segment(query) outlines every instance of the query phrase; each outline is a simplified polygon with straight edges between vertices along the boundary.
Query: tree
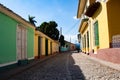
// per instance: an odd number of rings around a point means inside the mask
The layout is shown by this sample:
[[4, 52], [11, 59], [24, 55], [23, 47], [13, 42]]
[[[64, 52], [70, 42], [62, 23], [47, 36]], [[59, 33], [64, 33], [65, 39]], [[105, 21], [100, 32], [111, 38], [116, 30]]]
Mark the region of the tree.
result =
[[41, 31], [42, 32], [51, 38], [55, 40], [58, 40], [59, 38], [59, 32], [57, 28], [58, 25], [57, 24], [55, 21], [52, 21], [48, 22], [43, 22], [38, 28], [37, 26], [37, 30]]
[[38, 28], [37, 26], [37, 30], [38, 30], [44, 33], [45, 34], [47, 34], [47, 30], [49, 25], [47, 22], [43, 22]]
[[28, 15], [29, 21], [31, 24], [35, 26], [35, 22], [36, 23], [38, 22], [34, 20], [35, 17]]
[[60, 46], [64, 46], [65, 44], [64, 36], [62, 34], [59, 39], [60, 45]]

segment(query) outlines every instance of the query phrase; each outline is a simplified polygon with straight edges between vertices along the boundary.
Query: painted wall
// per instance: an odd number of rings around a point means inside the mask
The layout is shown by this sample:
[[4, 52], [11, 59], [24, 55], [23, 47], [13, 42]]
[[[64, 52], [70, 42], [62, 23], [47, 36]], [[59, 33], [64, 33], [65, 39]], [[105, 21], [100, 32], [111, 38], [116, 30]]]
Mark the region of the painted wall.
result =
[[[38, 31], [35, 31], [34, 40], [34, 57], [37, 58], [38, 54], [38, 49], [39, 51], [38, 46], [38, 36], [42, 37], [41, 38], [40, 52], [42, 53], [40, 53], [41, 57], [45, 57], [46, 56], [46, 52], [47, 50], [48, 51], [48, 55], [52, 54], [53, 53], [59, 52], [59, 43], [53, 40], [44, 34]], [[47, 43], [46, 45], [46, 40], [48, 40], [48, 49], [46, 50], [47, 47], [46, 48]], [[52, 47], [52, 48], [51, 49], [51, 47]]]
[[96, 19], [98, 20], [99, 34], [99, 48], [101, 49], [105, 48], [109, 48], [109, 34], [108, 25], [107, 14], [106, 3], [102, 2], [101, 3], [101, 11], [97, 18]]
[[28, 27], [27, 30], [28, 28], [27, 35], [27, 57], [29, 58], [33, 58], [34, 56], [34, 29]]
[[42, 47], [41, 52], [42, 52], [41, 55], [45, 56], [45, 37], [42, 37], [42, 43], [41, 44], [42, 46], [41, 49]]
[[[8, 64], [15, 62], [13, 63], [17, 62], [17, 53], [16, 38], [16, 31], [17, 25], [20, 23], [15, 20], [4, 14], [0, 13], [0, 34], [1, 32], [0, 37], [1, 37], [0, 40], [0, 64], [1, 64], [10, 63]], [[27, 27], [27, 58], [33, 58], [34, 50], [34, 29], [29, 27]]]
[[69, 51], [69, 45], [66, 41], [64, 46], [61, 46], [61, 50], [60, 51], [64, 52], [65, 51]]
[[34, 56], [37, 57], [38, 55], [38, 34], [35, 34], [34, 39]]
[[55, 41], [53, 41], [52, 46], [53, 47], [52, 50], [53, 53], [59, 52], [59, 43]]
[[48, 40], [48, 55], [50, 55], [50, 40]]
[[110, 42], [112, 42], [112, 36], [115, 35], [120, 34], [120, 19], [119, 21], [120, 17], [120, 0], [110, 0], [107, 2], [107, 6], [108, 20], [109, 31], [110, 37]]
[[[85, 44], [86, 42], [86, 48], [82, 48], [82, 49], [84, 52], [88, 52], [92, 51], [93, 48], [96, 52], [98, 49], [109, 48], [109, 34], [108, 25], [107, 14], [106, 3], [102, 2], [101, 1], [101, 6], [100, 7], [96, 12], [92, 18], [89, 18], [88, 23], [88, 28], [87, 25], [82, 33], [82, 38], [86, 38], [86, 40], [82, 40], [84, 41]], [[98, 21], [98, 25], [99, 39], [99, 46], [95, 46], [95, 42], [94, 31], [94, 24], [97, 20]], [[87, 30], [89, 33], [89, 48], [87, 48], [88, 42], [87, 41]]]
[[[89, 31], [90, 32], [87, 24], [84, 28], [84, 30], [81, 35], [82, 35], [82, 51], [85, 52], [89, 52], [89, 48], [87, 46], [88, 42], [87, 44], [87, 38], [86, 34], [87, 36], [87, 31]], [[84, 48], [83, 46], [84, 44]], [[82, 25], [82, 27], [83, 27], [83, 26]], [[89, 27], [90, 27], [90, 26], [89, 25]], [[90, 34], [90, 33], [89, 32], [89, 34]]]
[[53, 49], [52, 47], [52, 52], [55, 53], [56, 51], [55, 46], [56, 48], [56, 45], [54, 41], [52, 44]]
[[1, 13], [0, 14], [0, 64], [7, 63], [11, 62], [16, 61], [16, 30], [17, 22], [9, 17]]

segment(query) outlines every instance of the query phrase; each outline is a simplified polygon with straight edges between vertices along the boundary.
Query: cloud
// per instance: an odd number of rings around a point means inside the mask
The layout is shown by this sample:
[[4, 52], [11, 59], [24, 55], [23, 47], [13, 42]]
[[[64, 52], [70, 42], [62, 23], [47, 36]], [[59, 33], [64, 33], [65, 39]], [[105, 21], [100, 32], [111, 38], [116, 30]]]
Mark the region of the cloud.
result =
[[73, 18], [74, 20], [78, 20], [76, 16], [73, 16]]

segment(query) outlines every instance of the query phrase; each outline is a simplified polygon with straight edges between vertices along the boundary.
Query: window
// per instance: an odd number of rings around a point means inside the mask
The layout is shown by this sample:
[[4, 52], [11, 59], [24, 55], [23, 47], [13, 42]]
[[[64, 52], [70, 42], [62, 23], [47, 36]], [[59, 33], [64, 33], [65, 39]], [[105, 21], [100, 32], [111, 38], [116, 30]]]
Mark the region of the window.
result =
[[95, 46], [99, 46], [99, 37], [98, 26], [98, 22], [97, 20], [94, 24], [94, 42]]

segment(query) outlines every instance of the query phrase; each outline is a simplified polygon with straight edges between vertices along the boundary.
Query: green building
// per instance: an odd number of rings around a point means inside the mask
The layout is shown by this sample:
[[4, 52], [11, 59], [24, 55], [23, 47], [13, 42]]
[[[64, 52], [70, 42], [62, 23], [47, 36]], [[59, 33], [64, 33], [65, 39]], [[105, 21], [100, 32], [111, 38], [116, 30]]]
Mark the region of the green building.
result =
[[35, 27], [27, 21], [25, 20], [21, 17], [12, 11], [1, 4], [0, 5], [0, 69], [6, 66], [13, 65], [13, 64], [22, 63], [23, 60], [24, 62], [29, 60], [34, 59], [34, 33]]

